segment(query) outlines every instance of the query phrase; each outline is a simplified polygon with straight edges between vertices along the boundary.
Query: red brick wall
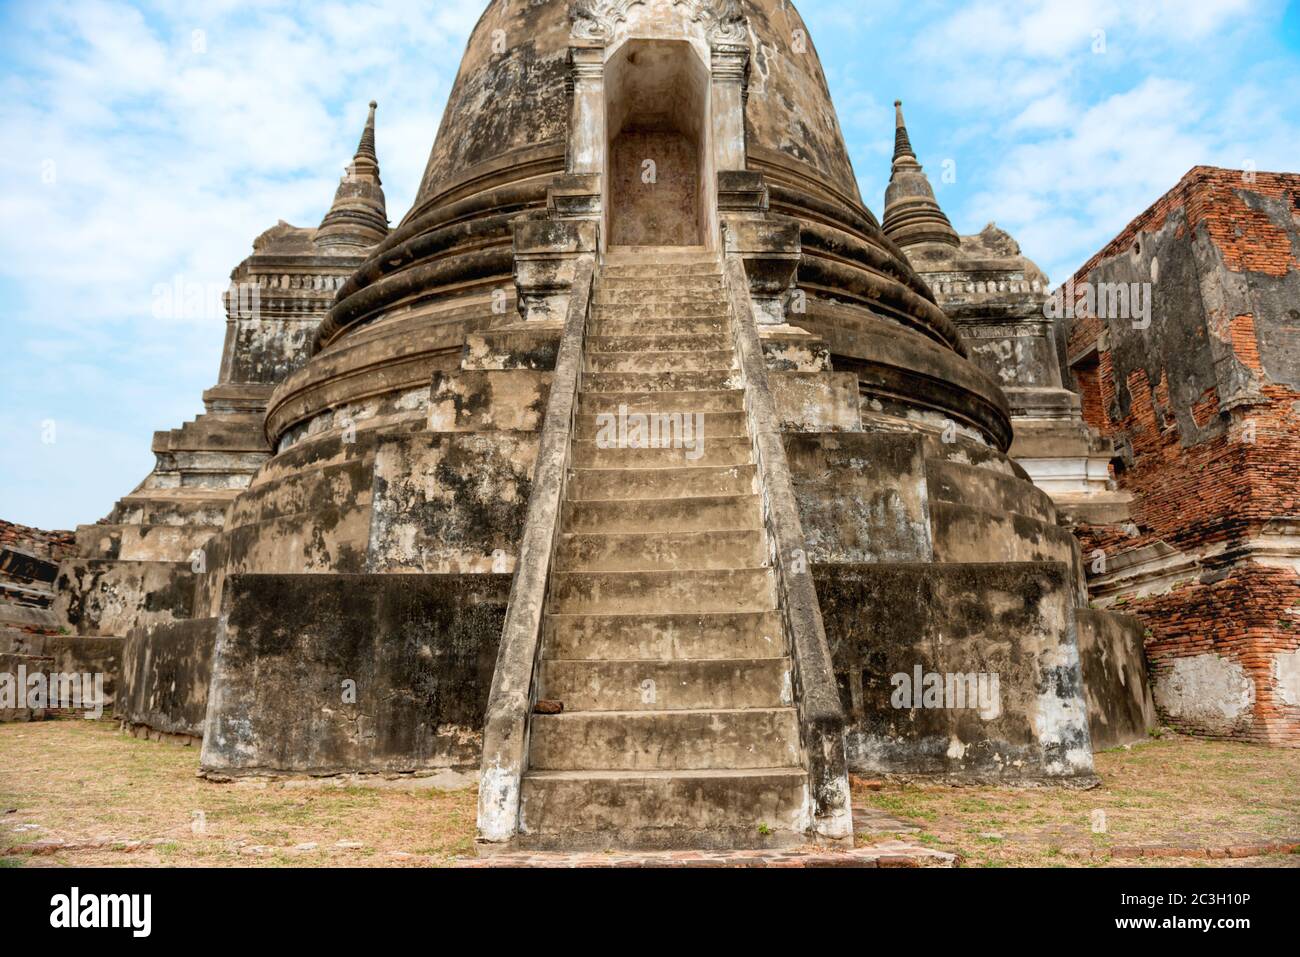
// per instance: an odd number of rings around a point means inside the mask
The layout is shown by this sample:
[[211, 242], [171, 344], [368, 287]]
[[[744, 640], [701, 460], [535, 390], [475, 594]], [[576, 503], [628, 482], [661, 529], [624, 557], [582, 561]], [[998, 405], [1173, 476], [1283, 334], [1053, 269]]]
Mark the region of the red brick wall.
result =
[[[1272, 672], [1274, 655], [1300, 648], [1300, 620], [1290, 613], [1300, 605], [1300, 580], [1294, 571], [1246, 561], [1234, 552], [1272, 519], [1300, 514], [1300, 392], [1266, 379], [1253, 314], [1231, 317], [1222, 329], [1204, 330], [1229, 344], [1239, 362], [1258, 376], [1262, 400], [1221, 413], [1217, 389], [1210, 388], [1189, 410], [1201, 433], [1191, 445], [1174, 419], [1166, 368], [1157, 355], [1150, 364], [1159, 378], [1151, 383], [1145, 370], [1133, 371], [1125, 384], [1130, 401], [1127, 414], [1115, 421], [1119, 388], [1109, 350], [1100, 351], [1095, 367], [1076, 370], [1086, 421], [1104, 435], [1126, 442], [1132, 453], [1131, 465], [1116, 475], [1121, 487], [1135, 493], [1134, 512], [1138, 535], [1116, 527], [1087, 527], [1077, 530], [1086, 555], [1101, 548], [1108, 556], [1160, 541], [1194, 554], [1219, 545], [1227, 550], [1169, 593], [1124, 601], [1124, 610], [1137, 614], [1149, 627], [1148, 652], [1156, 682], [1176, 658], [1214, 652], [1239, 664], [1255, 683], [1254, 722], [1232, 737], [1300, 747], [1300, 707], [1285, 705], [1277, 698]], [[1209, 238], [1222, 254], [1224, 269], [1280, 278], [1299, 268], [1292, 235], [1246, 203], [1238, 192], [1244, 190], [1286, 200], [1294, 209], [1300, 194], [1300, 175], [1257, 173], [1252, 185], [1241, 172], [1198, 167], [1121, 233], [1074, 277], [1082, 285], [1097, 267], [1163, 227], [1174, 210], [1184, 209], [1188, 226], [1176, 237], [1191, 243], [1194, 234]], [[1104, 321], [1083, 316], [1070, 328], [1069, 353], [1077, 356], [1103, 339]]]

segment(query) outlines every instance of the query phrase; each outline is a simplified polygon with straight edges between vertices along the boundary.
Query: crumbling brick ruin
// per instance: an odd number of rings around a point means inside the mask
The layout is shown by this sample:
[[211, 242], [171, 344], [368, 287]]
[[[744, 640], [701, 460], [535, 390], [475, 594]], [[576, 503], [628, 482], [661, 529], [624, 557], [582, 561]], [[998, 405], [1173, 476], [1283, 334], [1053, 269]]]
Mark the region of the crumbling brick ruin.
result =
[[[103, 673], [106, 677], [99, 703], [111, 708], [122, 643], [121, 638], [86, 638], [70, 635], [64, 618], [54, 610], [60, 563], [75, 554], [74, 534], [66, 531], [47, 531], [0, 521], [0, 675], [25, 678], [39, 676], [48, 690], [50, 675], [88, 671]], [[39, 720], [70, 709], [46, 695], [40, 701], [5, 700], [17, 689], [12, 685], [0, 691], [0, 721]]]
[[[961, 238], [938, 207], [898, 111], [898, 144], [883, 226], [862, 200], [816, 52], [788, 45], [807, 30], [791, 4], [774, 0], [549, 0], [490, 4], [472, 34], [413, 207], [390, 232], [379, 175], [373, 103], [358, 152], [320, 228], [272, 227], [234, 273], [219, 379], [197, 421], [155, 437], [156, 470], [62, 558], [54, 610], [69, 633], [125, 640], [116, 715], [134, 733], [201, 744], [203, 773], [215, 781], [247, 776], [460, 773], [478, 780], [483, 847], [738, 846], [850, 838], [848, 772], [929, 776], [942, 780], [1092, 785], [1092, 750], [1143, 739], [1156, 723], [1142, 648], [1145, 628], [1167, 713], [1177, 719], [1174, 649], [1231, 652], [1255, 689], [1241, 733], [1278, 743], [1294, 739], [1295, 646], [1275, 626], [1289, 614], [1294, 567], [1241, 558], [1279, 553], [1292, 477], [1277, 470], [1294, 435], [1286, 291], [1295, 274], [1276, 243], [1295, 239], [1294, 196], [1277, 176], [1174, 213], [1138, 257], [1116, 247], [1089, 270], [1160, 268], [1174, 289], [1194, 258], [1234, 249], [1230, 263], [1155, 312], [1156, 343], [1079, 322], [1070, 335], [1072, 377], [1062, 374], [1065, 328], [1051, 319], [1047, 279], [1000, 229]], [[1199, 584], [1121, 603], [1113, 587], [1134, 547], [1195, 556]], [[1199, 491], [1200, 524], [1178, 517], [1194, 468], [1163, 476], [1172, 453], [1241, 467]], [[1231, 245], [1218, 225], [1245, 208], [1274, 255], [1262, 262], [1248, 236]], [[1189, 593], [1229, 602], [1229, 630], [1194, 625]], [[1184, 305], [1212, 300], [1200, 342]], [[1071, 526], [1110, 563], [1094, 575]], [[1254, 415], [1254, 444], [1232, 441]]]
[[[1079, 270], [1067, 287], [1079, 307], [1067, 321], [1069, 364], [1091, 426], [1115, 443], [1117, 484], [1132, 494], [1132, 522], [1087, 521], [1078, 527], [1090, 571], [1089, 588], [1098, 606], [1130, 611], [1144, 622], [1157, 706], [1170, 725], [1192, 733], [1294, 747], [1300, 742], [1300, 556], [1297, 536], [1300, 470], [1300, 176], [1197, 167]], [[1150, 317], [1114, 316], [1114, 299], [1133, 286], [1150, 288]]]

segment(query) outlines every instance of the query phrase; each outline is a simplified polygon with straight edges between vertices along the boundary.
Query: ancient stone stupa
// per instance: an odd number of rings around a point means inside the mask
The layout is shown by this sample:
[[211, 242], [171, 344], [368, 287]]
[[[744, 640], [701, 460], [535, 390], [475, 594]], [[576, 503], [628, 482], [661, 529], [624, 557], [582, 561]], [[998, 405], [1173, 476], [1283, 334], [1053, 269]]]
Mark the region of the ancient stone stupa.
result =
[[955, 239], [943, 216], [899, 216], [895, 243], [862, 201], [818, 58], [797, 11], [784, 0], [499, 0], [475, 26], [412, 210], [388, 233], [371, 123], [332, 210], [318, 230], [272, 229], [235, 276], [263, 293], [252, 311], [232, 306], [231, 332], [208, 416], [156, 442], [160, 471], [85, 540], [61, 574], [66, 607], [89, 608], [106, 593], [134, 596], [111, 615], [79, 615], [83, 634], [127, 634], [118, 712], [132, 729], [202, 738], [202, 767], [211, 778], [283, 774], [478, 772], [483, 846], [737, 846], [851, 838], [848, 772], [920, 774], [963, 780], [1090, 783], [1094, 735], [1142, 734], [1149, 704], [1132, 622], [1086, 609], [1078, 548], [1048, 497], [1009, 456], [1012, 409], [897, 243]]

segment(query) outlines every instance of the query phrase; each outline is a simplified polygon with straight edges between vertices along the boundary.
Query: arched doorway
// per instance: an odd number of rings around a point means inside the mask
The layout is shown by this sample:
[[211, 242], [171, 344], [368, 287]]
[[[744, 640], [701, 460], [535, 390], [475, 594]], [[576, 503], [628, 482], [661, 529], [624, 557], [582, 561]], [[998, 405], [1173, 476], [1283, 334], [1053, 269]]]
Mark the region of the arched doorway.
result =
[[708, 69], [688, 43], [679, 41], [629, 40], [606, 63], [606, 111], [608, 136], [606, 190], [608, 246], [710, 246], [716, 214], [710, 137]]

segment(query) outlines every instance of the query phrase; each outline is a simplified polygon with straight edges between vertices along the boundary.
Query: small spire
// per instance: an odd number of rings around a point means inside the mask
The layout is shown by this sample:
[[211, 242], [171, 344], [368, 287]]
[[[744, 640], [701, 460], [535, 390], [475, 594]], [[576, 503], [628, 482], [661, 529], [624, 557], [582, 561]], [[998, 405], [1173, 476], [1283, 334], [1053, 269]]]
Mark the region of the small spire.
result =
[[882, 227], [887, 237], [903, 248], [924, 243], [936, 243], [956, 247], [960, 246], [960, 238], [937, 202], [932, 187], [913, 149], [903, 116], [901, 100], [895, 100], [896, 126], [895, 145], [890, 182], [886, 194]]
[[375, 117], [378, 103], [372, 100], [369, 104], [369, 113], [354, 160], [364, 157], [371, 159], [377, 164], [377, 155], [375, 145]]
[[895, 150], [893, 160], [896, 165], [902, 157], [909, 157], [914, 161], [916, 157], [906, 127], [902, 110], [902, 100], [896, 100], [894, 104], [896, 112]]
[[372, 100], [369, 105], [369, 114], [352, 162], [347, 168], [335, 196], [334, 202], [317, 231], [314, 241], [320, 246], [343, 245], [369, 247], [387, 237], [389, 229], [375, 141], [375, 122], [377, 103]]

